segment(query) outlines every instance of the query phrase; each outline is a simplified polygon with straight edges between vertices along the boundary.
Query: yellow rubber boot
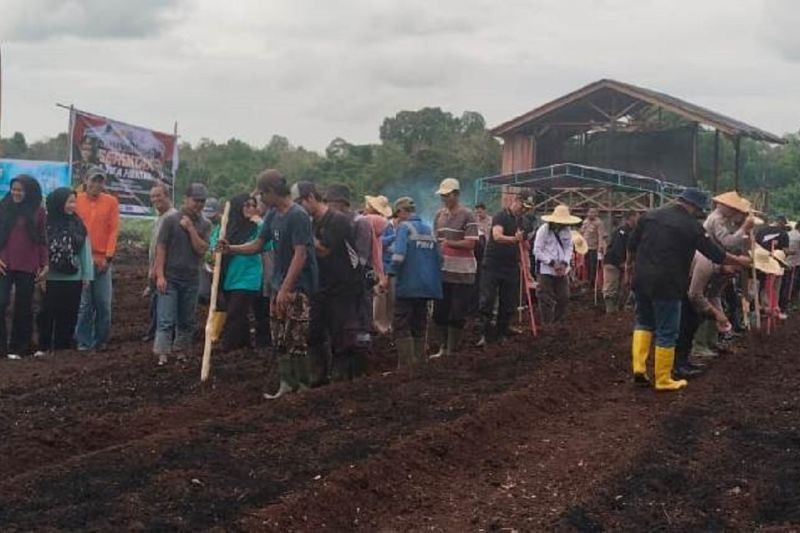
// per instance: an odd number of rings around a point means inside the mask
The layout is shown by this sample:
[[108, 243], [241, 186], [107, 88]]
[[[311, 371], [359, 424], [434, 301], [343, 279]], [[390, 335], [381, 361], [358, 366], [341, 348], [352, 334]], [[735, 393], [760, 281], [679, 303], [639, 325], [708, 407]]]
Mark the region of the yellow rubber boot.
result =
[[632, 348], [632, 366], [634, 377], [634, 381], [638, 383], [649, 384], [649, 379], [646, 373], [646, 366], [653, 335], [651, 331], [638, 329], [633, 331]]
[[666, 348], [656, 346], [655, 351], [655, 374], [656, 378], [655, 389], [662, 391], [683, 389], [689, 383], [685, 380], [673, 380], [672, 375], [675, 353], [675, 348]]
[[217, 342], [221, 337], [222, 332], [226, 321], [227, 314], [226, 312], [214, 311], [212, 318], [212, 323], [211, 338], [212, 342]]

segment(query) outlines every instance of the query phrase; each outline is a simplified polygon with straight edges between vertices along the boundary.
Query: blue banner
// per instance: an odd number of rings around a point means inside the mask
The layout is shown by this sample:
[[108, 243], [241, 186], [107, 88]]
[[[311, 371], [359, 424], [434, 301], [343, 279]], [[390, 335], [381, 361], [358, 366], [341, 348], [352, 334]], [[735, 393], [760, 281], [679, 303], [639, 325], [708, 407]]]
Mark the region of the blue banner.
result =
[[9, 190], [11, 180], [22, 173], [32, 176], [39, 182], [44, 196], [60, 187], [70, 187], [70, 175], [68, 163], [62, 162], [18, 160], [6, 159], [0, 159], [0, 197], [4, 197]]

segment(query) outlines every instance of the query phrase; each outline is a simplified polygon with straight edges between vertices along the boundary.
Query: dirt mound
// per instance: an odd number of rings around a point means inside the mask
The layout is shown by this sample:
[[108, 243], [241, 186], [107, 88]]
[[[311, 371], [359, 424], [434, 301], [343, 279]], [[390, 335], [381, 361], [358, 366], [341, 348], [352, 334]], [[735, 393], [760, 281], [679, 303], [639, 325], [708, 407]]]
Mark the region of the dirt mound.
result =
[[183, 366], [156, 367], [149, 347], [138, 342], [146, 325], [147, 301], [140, 296], [145, 281], [137, 266], [120, 264], [117, 269], [113, 350], [103, 354], [66, 353], [41, 360], [0, 362], [0, 432], [0, 525], [3, 530], [57, 529], [450, 530], [752, 529], [800, 524], [800, 435], [798, 428], [797, 320], [792, 320], [767, 341], [744, 342], [681, 393], [665, 394], [634, 388], [629, 382], [628, 336], [631, 316], [605, 317], [583, 302], [572, 305], [570, 325], [552, 328], [535, 341], [523, 335], [483, 352], [466, 348], [458, 356], [428, 365], [417, 380], [395, 372], [392, 345], [383, 340], [368, 377], [267, 403], [260, 394], [276, 386], [275, 363], [269, 354], [243, 350], [215, 357], [212, 384], [199, 386], [199, 358]]

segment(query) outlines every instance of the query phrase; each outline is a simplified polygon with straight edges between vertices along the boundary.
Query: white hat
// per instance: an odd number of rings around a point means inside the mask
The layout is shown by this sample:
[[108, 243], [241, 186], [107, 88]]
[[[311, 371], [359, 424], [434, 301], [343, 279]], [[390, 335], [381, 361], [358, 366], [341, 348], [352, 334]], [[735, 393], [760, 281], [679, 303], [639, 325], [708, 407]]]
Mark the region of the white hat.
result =
[[442, 180], [438, 189], [434, 194], [441, 195], [446, 195], [451, 193], [455, 191], [460, 191], [460, 184], [458, 180], [454, 178], [447, 178]]
[[553, 223], [565, 225], [572, 225], [580, 223], [582, 221], [579, 217], [571, 215], [568, 205], [561, 204], [556, 206], [552, 214], [541, 216], [542, 220], [549, 223]]

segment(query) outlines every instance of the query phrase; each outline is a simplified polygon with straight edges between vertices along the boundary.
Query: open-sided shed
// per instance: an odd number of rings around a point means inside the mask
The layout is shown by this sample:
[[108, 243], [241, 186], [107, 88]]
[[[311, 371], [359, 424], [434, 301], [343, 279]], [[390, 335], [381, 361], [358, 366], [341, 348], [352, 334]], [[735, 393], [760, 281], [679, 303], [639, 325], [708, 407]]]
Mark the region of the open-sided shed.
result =
[[723, 138], [734, 144], [734, 186], [738, 188], [740, 164], [739, 150], [741, 139], [746, 137], [771, 143], [783, 143], [783, 138], [756, 127], [670, 95], [609, 79], [602, 79], [503, 123], [491, 130], [494, 135], [503, 139], [502, 175], [508, 175], [560, 163], [575, 163], [619, 170], [652, 177], [686, 186], [697, 185], [698, 133], [701, 127], [715, 130], [713, 179], [709, 186], [715, 190], [720, 173], [720, 143]]

